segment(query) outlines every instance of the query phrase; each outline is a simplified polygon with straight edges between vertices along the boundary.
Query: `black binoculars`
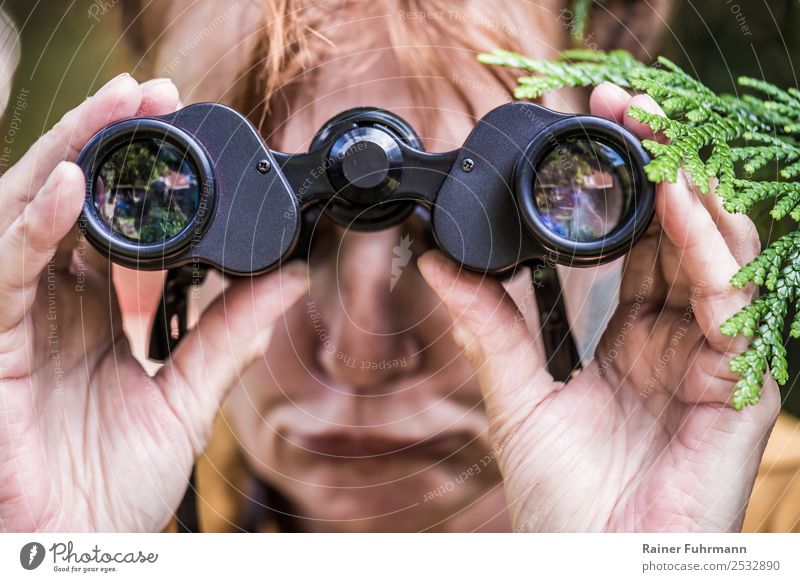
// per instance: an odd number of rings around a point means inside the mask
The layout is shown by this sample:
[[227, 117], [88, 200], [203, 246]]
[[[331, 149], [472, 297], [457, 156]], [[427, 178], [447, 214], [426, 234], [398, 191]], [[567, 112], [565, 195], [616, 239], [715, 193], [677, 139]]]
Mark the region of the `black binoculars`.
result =
[[[480, 119], [461, 148], [447, 153], [426, 153], [413, 127], [395, 114], [372, 107], [345, 111], [327, 122], [314, 138], [307, 154], [286, 154], [270, 150], [252, 123], [227, 106], [210, 103], [193, 104], [169, 115], [122, 120], [98, 132], [77, 158], [86, 176], [86, 197], [80, 223], [88, 241], [115, 262], [136, 269], [170, 269], [154, 336], [170, 336], [171, 319], [185, 307], [185, 280], [181, 281], [179, 267], [190, 265], [216, 268], [229, 276], [266, 273], [302, 251], [310, 230], [302, 226], [313, 207], [344, 228], [371, 232], [400, 223], [418, 208], [429, 217], [433, 241], [447, 256], [469, 270], [500, 276], [535, 261], [574, 266], [596, 265], [623, 256], [644, 233], [654, 214], [654, 187], [643, 174], [648, 158], [638, 139], [621, 126], [599, 117], [564, 115], [531, 103], [513, 102], [498, 107]], [[150, 354], [161, 360], [170, 346], [152, 347]], [[167, 341], [172, 345], [184, 330], [185, 318]]]
[[86, 198], [81, 221], [87, 240], [117, 263], [139, 269], [172, 269], [191, 263], [213, 266], [230, 275], [263, 274], [287, 260], [296, 250], [301, 231], [301, 216], [308, 207], [322, 205], [323, 213], [343, 227], [362, 231], [383, 229], [403, 221], [418, 206], [429, 208], [433, 240], [446, 255], [470, 270], [499, 275], [521, 264], [544, 258], [558, 264], [577, 266], [597, 264], [623, 256], [647, 229], [654, 209], [654, 188], [642, 171], [648, 159], [638, 139], [620, 125], [598, 117], [562, 115], [532, 103], [515, 102], [498, 107], [480, 120], [460, 150], [428, 154], [411, 126], [399, 117], [381, 109], [361, 108], [344, 112], [330, 120], [316, 135], [307, 154], [287, 154], [271, 151], [248, 119], [223, 104], [193, 104], [167, 116], [128, 119], [108, 126], [93, 137], [77, 159], [86, 176]]

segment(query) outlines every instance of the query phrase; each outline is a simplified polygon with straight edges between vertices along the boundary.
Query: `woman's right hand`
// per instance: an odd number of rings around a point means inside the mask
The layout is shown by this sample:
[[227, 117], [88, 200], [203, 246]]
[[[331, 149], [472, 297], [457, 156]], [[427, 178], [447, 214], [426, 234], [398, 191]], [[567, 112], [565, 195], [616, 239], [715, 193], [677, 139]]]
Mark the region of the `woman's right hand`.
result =
[[168, 79], [140, 84], [126, 74], [109, 81], [98, 93], [67, 114], [0, 178], [0, 368], [0, 531], [157, 531], [165, 526], [181, 500], [193, 462], [206, 446], [215, 416], [229, 388], [266, 347], [274, 321], [306, 290], [307, 278], [303, 265], [291, 264], [275, 274], [235, 282], [209, 308], [166, 363], [152, 379], [133, 357], [123, 331], [108, 262], [79, 236], [75, 227], [84, 199], [84, 176], [73, 161], [86, 141], [105, 125], [132, 116], [169, 114], [178, 106], [178, 91]]

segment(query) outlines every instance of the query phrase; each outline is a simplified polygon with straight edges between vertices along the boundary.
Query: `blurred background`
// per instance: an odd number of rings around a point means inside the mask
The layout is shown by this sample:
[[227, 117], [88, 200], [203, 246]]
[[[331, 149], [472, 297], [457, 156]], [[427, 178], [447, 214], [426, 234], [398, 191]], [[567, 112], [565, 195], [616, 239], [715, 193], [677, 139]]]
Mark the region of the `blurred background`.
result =
[[[21, 35], [20, 61], [2, 122], [3, 135], [14, 132], [13, 143], [2, 161], [3, 168], [13, 164], [44, 131], [50, 127], [66, 112], [119, 72], [128, 71], [141, 80], [137, 65], [122, 42], [117, 19], [120, 11], [113, 8], [119, 0], [0, 0], [0, 5], [12, 19]], [[715, 91], [737, 93], [736, 78], [743, 75], [764, 79], [783, 87], [798, 87], [798, 66], [800, 62], [800, 4], [795, 0], [772, 0], [762, 2], [723, 0], [679, 1], [660, 53], [675, 61]], [[800, 342], [789, 341], [791, 380], [783, 388], [784, 408], [800, 418]], [[767, 206], [755, 215], [764, 244], [796, 226], [788, 218], [783, 224], [772, 222]], [[14, 105], [21, 95], [25, 109], [24, 116], [14, 117]]]

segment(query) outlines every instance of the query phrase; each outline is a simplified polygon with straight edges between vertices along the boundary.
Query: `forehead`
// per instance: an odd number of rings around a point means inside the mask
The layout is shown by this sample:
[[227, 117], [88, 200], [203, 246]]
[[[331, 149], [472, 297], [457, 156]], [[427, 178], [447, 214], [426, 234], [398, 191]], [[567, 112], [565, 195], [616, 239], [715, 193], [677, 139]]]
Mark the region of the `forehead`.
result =
[[141, 0], [145, 7], [137, 17], [142, 33], [144, 55], [151, 64], [149, 73], [155, 76], [171, 77], [178, 86], [184, 101], [224, 100], [225, 87], [229, 89], [253, 52], [264, 14], [261, 2], [254, 0]]
[[[270, 141], [272, 146], [287, 151], [303, 151], [317, 130], [326, 120], [348, 107], [375, 106], [394, 110], [418, 128], [427, 126], [428, 135], [423, 136], [429, 149], [442, 150], [456, 148], [474, 125], [457, 93], [467, 97], [475, 114], [480, 115], [509, 100], [508, 92], [475, 57], [477, 51], [495, 49], [501, 42], [533, 56], [550, 57], [565, 46], [566, 30], [559, 23], [559, 1], [498, 0], [492, 4], [446, 0], [428, 3], [419, 10], [407, 10], [407, 3], [401, 0], [340, 2], [333, 0], [309, 13], [303, 22], [311, 56], [305, 68], [297, 66], [300, 89], [294, 93], [291, 111], [280, 133], [283, 139]], [[289, 20], [275, 14], [277, 2], [252, 0], [153, 0], [142, 19], [154, 39], [151, 57], [154, 75], [171, 77], [179, 87], [184, 102], [219, 101], [231, 104], [245, 86], [256, 92], [261, 85], [242, 82], [244, 77], [259, 78], [265, 76], [265, 62], [252, 66], [257, 43], [278, 38]], [[275, 58], [285, 47], [269, 46], [269, 58]], [[316, 5], [320, 2], [289, 1], [284, 6]], [[348, 9], [335, 8], [346, 3]]]

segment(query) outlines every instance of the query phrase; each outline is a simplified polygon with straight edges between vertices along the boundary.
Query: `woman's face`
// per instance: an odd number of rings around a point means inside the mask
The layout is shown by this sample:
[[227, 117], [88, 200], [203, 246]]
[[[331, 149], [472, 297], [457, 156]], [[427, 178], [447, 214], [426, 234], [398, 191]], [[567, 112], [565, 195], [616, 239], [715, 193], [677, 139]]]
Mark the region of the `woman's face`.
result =
[[[508, 529], [500, 474], [487, 441], [487, 425], [476, 377], [451, 338], [451, 318], [419, 274], [415, 260], [432, 246], [425, 217], [418, 213], [399, 226], [373, 233], [350, 232], [323, 218], [316, 224], [308, 260], [312, 280], [310, 293], [289, 310], [276, 328], [267, 354], [244, 375], [244, 386], [231, 395], [227, 416], [254, 472], [288, 497], [314, 530]], [[269, 146], [286, 151], [304, 151], [325, 121], [347, 108], [369, 105], [392, 110], [420, 129], [424, 112], [415, 105], [410, 84], [387, 46], [390, 34], [375, 34], [370, 42], [342, 52], [323, 64], [292, 110], [280, 142]], [[450, 79], [431, 79], [427, 114], [434, 120], [423, 139], [428, 150], [442, 151], [459, 147], [475, 123], [452, 93]], [[503, 90], [482, 83], [465, 86], [479, 116], [508, 100]], [[441, 55], [463, 79], [469, 79], [474, 57], [456, 46]], [[333, 42], [360, 34], [364, 23], [342, 17], [341, 26], [327, 33]], [[528, 286], [524, 274], [508, 284], [512, 295], [524, 296]], [[204, 58], [220, 62], [212, 43], [203, 43]], [[179, 47], [181, 31], [179, 27], [163, 45]], [[183, 79], [183, 86], [200, 87], [202, 79]], [[542, 47], [554, 47], [558, 41], [542, 37]]]

